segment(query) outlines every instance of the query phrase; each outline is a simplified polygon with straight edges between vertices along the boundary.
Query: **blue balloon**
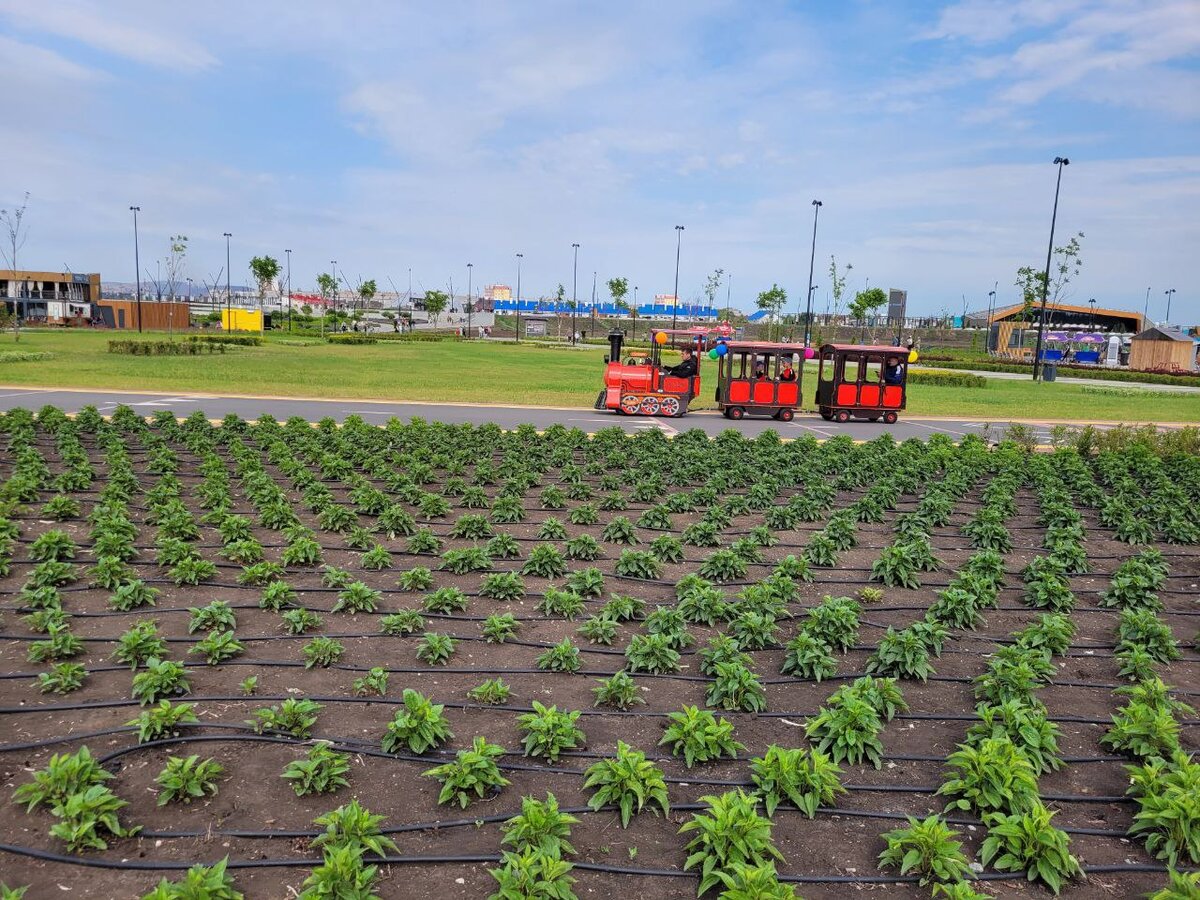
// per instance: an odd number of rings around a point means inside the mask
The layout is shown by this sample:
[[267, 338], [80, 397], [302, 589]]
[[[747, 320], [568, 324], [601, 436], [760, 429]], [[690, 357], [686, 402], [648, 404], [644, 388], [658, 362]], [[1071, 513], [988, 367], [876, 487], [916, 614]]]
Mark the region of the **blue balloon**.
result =
[[727, 355], [728, 351], [728, 347], [724, 343], [720, 343], [715, 349], [719, 356], [723, 356]]

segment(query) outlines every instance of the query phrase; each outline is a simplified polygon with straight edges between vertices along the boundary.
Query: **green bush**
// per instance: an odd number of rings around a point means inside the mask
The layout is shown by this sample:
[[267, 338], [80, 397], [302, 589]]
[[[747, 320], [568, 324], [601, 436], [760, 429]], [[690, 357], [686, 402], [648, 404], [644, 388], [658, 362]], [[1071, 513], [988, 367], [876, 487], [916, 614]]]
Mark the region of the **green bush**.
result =
[[379, 339], [378, 335], [359, 332], [348, 332], [346, 333], [330, 334], [326, 336], [327, 342], [331, 344], [346, 345], [365, 345], [377, 343]]
[[910, 370], [907, 377], [907, 382], [911, 384], [923, 384], [956, 387], [982, 388], [987, 386], [987, 379], [969, 372], [953, 372], [933, 370]]
[[178, 341], [109, 340], [107, 349], [109, 353], [141, 356], [180, 355], [224, 354], [227, 350], [227, 345], [223, 343], [200, 342], [190, 340]]
[[242, 334], [207, 334], [203, 335], [190, 335], [186, 338], [189, 342], [219, 344], [234, 346], [262, 346], [265, 342], [262, 336]]

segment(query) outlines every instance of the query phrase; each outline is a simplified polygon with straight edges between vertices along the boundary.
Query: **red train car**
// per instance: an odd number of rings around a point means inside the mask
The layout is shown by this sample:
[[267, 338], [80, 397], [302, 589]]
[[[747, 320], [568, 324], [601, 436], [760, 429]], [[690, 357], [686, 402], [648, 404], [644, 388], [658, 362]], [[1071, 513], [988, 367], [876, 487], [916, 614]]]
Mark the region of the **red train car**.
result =
[[899, 412], [906, 407], [906, 367], [909, 351], [901, 348], [866, 345], [849, 345], [827, 344], [820, 347], [818, 379], [815, 401], [822, 418], [846, 423], [852, 417], [864, 418], [873, 422], [882, 418], [886, 424], [897, 422]]
[[801, 382], [805, 348], [801, 345], [733, 340], [718, 343], [718, 381], [715, 402], [727, 418], [738, 420], [747, 415], [767, 415], [783, 421], [791, 421], [801, 403]]
[[[609, 333], [610, 353], [605, 358], [604, 386], [595, 401], [594, 408], [600, 410], [609, 409], [628, 415], [679, 417], [685, 414], [689, 404], [700, 392], [700, 367], [704, 352], [713, 345], [714, 335], [706, 329], [660, 329], [652, 332], [649, 355], [631, 354], [622, 361], [623, 332], [616, 330]], [[695, 362], [695, 373], [687, 377], [677, 377], [661, 366], [661, 353], [664, 348], [692, 351]]]

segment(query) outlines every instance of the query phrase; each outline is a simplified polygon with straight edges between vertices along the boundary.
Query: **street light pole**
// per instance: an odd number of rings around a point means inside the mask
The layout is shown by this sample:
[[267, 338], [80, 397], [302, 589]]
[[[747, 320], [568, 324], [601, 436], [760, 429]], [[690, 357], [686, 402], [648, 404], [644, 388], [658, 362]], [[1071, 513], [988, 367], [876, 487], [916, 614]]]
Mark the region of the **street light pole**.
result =
[[991, 351], [991, 336], [992, 320], [995, 306], [996, 290], [994, 289], [989, 292], [989, 304], [986, 328], [985, 350]]
[[468, 273], [467, 311], [467, 331], [466, 336], [469, 341], [471, 337], [472, 321], [472, 309], [473, 305], [472, 294], [472, 285], [473, 263], [467, 263]]
[[339, 304], [339, 289], [337, 285], [337, 260], [331, 260], [331, 274], [334, 283], [333, 288], [334, 294], [333, 298], [334, 311], [337, 312]]
[[286, 276], [288, 305], [288, 331], [292, 332], [292, 309], [291, 270], [291, 249], [285, 249], [287, 264]]
[[1046, 310], [1048, 299], [1050, 268], [1053, 250], [1053, 242], [1062, 172], [1063, 168], [1070, 163], [1067, 157], [1055, 157], [1053, 162], [1058, 168], [1057, 172], [1056, 187], [1046, 264], [1044, 273], [1043, 292], [1041, 307], [1041, 319], [1036, 341], [1033, 365], [1033, 380], [1037, 381], [1041, 374], [1041, 354], [1046, 324]]
[[594, 337], [596, 332], [596, 301], [597, 279], [597, 272], [593, 271], [593, 283], [591, 303], [591, 311], [590, 315], [591, 321], [591, 326]]
[[577, 267], [579, 243], [572, 243], [574, 261], [573, 262], [572, 310], [571, 327], [572, 331], [571, 340], [572, 347], [576, 344], [576, 321], [577, 299]]
[[225, 326], [227, 330], [232, 330], [231, 297], [230, 244], [231, 233], [222, 233], [225, 238], [227, 246], [227, 263], [226, 267], [227, 283], [226, 306], [226, 322]]
[[811, 202], [814, 209], [814, 217], [810, 258], [810, 267], [805, 317], [804, 334], [804, 346], [808, 347], [810, 340], [810, 334], [812, 299], [814, 287], [813, 282], [813, 277], [815, 262], [815, 243], [819, 210], [823, 204], [820, 200], [815, 199]]
[[672, 329], [676, 329], [679, 300], [679, 288], [678, 290], [681, 246], [681, 237], [685, 227], [678, 224], [675, 228], [677, 232], [677, 253], [675, 271], [675, 279], [673, 309], [672, 322]]
[[143, 331], [142, 320], [140, 274], [140, 264], [138, 240], [137, 214], [140, 210], [140, 206], [130, 206], [129, 208], [133, 213], [133, 217], [135, 244], [135, 268], [136, 294], [136, 301], [138, 328], [139, 333]]
[[518, 344], [520, 339], [521, 293], [521, 273], [523, 253], [516, 253], [517, 263], [517, 281], [516, 304], [516, 332], [515, 339]]
[[1144, 329], [1148, 320], [1148, 305], [1151, 291], [1151, 287], [1149, 285], [1147, 288], [1144, 308], [1144, 312], [1142, 326]]
[[727, 280], [727, 293], [726, 316], [726, 322], [728, 323], [731, 317], [731, 292], [732, 274], [729, 274]]
[[1089, 330], [1094, 330], [1094, 315], [1095, 305], [1097, 301], [1094, 297], [1089, 300], [1090, 311], [1089, 326]]
[[1176, 289], [1172, 288], [1164, 292], [1167, 298], [1165, 323], [1170, 324], [1170, 311], [1172, 296], [1176, 291]]

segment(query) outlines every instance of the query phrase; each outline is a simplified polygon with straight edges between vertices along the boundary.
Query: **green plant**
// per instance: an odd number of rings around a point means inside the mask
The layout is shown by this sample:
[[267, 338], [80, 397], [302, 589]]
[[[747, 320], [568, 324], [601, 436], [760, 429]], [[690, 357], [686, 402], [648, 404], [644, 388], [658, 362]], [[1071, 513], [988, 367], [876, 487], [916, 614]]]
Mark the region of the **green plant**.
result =
[[961, 745], [949, 756], [947, 763], [952, 771], [939, 787], [936, 794], [957, 797], [947, 808], [972, 812], [981, 817], [991, 812], [1017, 812], [1028, 808], [1038, 797], [1037, 772], [1022, 750], [1005, 736], [986, 738], [976, 743]]
[[277, 706], [272, 706], [255, 711], [253, 719], [247, 720], [257, 734], [269, 732], [281, 732], [300, 739], [308, 739], [317, 720], [321, 705], [307, 698], [293, 698], [289, 697]]
[[818, 682], [836, 673], [837, 663], [831, 652], [829, 645], [820, 638], [808, 631], [802, 630], [785, 646], [786, 654], [781, 674], [793, 675], [800, 678], [814, 680]]
[[910, 543], [896, 543], [883, 548], [878, 559], [873, 562], [870, 573], [870, 580], [879, 581], [888, 586], [895, 586], [916, 589], [922, 585], [917, 575], [920, 565]]
[[521, 574], [547, 578], [560, 578], [567, 572], [566, 562], [561, 552], [553, 544], [538, 544], [532, 548], [526, 561], [521, 570]]
[[47, 640], [35, 641], [30, 643], [27, 648], [27, 659], [32, 662], [56, 661], [71, 658], [83, 652], [83, 641], [72, 632], [67, 621], [53, 621], [46, 624]]
[[414, 633], [424, 628], [424, 620], [420, 613], [414, 610], [400, 610], [399, 612], [386, 615], [380, 619], [381, 633], [394, 636], [402, 636]]
[[[372, 900], [377, 897], [373, 889], [377, 874], [377, 865], [364, 865], [362, 850], [348, 845], [327, 849], [323, 854], [322, 863], [314, 869], [302, 885], [303, 889], [298, 896], [298, 900], [323, 900], [327, 898], [346, 898], [350, 900]], [[360, 338], [369, 337], [365, 335], [344, 334], [330, 336], [329, 340], [353, 337]], [[339, 341], [345, 343], [355, 343], [351, 341]]]
[[132, 696], [143, 706], [155, 703], [163, 698], [182, 695], [190, 692], [190, 685], [186, 677], [183, 665], [178, 662], [151, 657], [146, 662], [146, 670], [134, 675], [132, 681]]
[[236, 616], [226, 601], [214, 601], [204, 607], [198, 607], [189, 608], [190, 617], [188, 627], [189, 634], [199, 631], [211, 631], [221, 629], [236, 630]]
[[243, 696], [252, 696], [257, 693], [258, 679], [258, 675], [252, 675], [243, 680], [240, 684], [240, 688]]
[[882, 745], [878, 738], [882, 725], [880, 714], [871, 703], [855, 695], [835, 695], [829, 700], [829, 705], [820, 707], [816, 716], [809, 719], [805, 727], [807, 736], [816, 742], [817, 749], [830, 755], [835, 763], [846, 761], [856, 765], [867, 759], [878, 769], [882, 764]]
[[371, 695], [382, 696], [386, 694], [389, 677], [387, 670], [382, 667], [371, 667], [366, 675], [355, 679], [352, 684], [353, 693], [357, 696], [364, 696]]
[[618, 623], [610, 616], [602, 614], [589, 617], [578, 629], [578, 633], [592, 643], [604, 645], [611, 645], [616, 637]]
[[488, 900], [559, 900], [578, 900], [572, 888], [575, 880], [568, 875], [573, 868], [570, 863], [536, 848], [530, 847], [521, 852], [505, 851], [501, 857], [501, 868], [488, 870], [498, 884], [498, 890]]
[[1146, 896], [1148, 900], [1197, 900], [1200, 896], [1200, 872], [1179, 873], [1172, 869], [1168, 873], [1168, 885]]
[[860, 607], [856, 601], [847, 597], [835, 598], [826, 596], [820, 606], [809, 610], [808, 615], [802, 625], [802, 630], [820, 639], [833, 650], [844, 653], [854, 646], [858, 635]]
[[500, 601], [512, 601], [521, 599], [525, 593], [524, 581], [519, 574], [512, 572], [496, 572], [484, 576], [480, 585], [480, 595]]
[[567, 540], [565, 544], [566, 556], [571, 559], [590, 561], [600, 558], [603, 554], [602, 549], [594, 537], [588, 534], [580, 534]]
[[75, 754], [53, 754], [44, 769], [33, 771], [33, 780], [21, 785], [13, 792], [13, 802], [26, 804], [27, 814], [44, 802], [48, 806], [56, 806], [69, 796], [82, 791], [91, 786], [100, 784], [114, 777], [98, 764], [87, 746], [83, 745]]
[[515, 616], [509, 613], [491, 615], [485, 618], [481, 626], [482, 633], [487, 643], [503, 643], [508, 639], [516, 634], [519, 629], [519, 623]]
[[897, 867], [901, 875], [917, 874], [921, 884], [956, 882], [971, 877], [968, 858], [962, 851], [962, 842], [957, 840], [958, 832], [947, 825], [938, 815], [933, 814], [922, 821], [910, 816], [906, 827], [893, 830], [881, 835], [887, 846], [879, 858], [880, 867]]
[[720, 896], [724, 900], [800, 900], [795, 888], [780, 882], [774, 863], [769, 861], [759, 864], [734, 863], [726, 870], [719, 870], [717, 874], [724, 889]]
[[424, 776], [436, 778], [442, 785], [438, 800], [439, 804], [455, 801], [464, 809], [470, 802], [473, 795], [480, 800], [489, 794], [495, 794], [511, 782], [502, 776], [495, 761], [505, 753], [502, 747], [489, 743], [484, 737], [475, 737], [471, 749], [458, 751], [454, 760], [426, 771]]
[[465, 610], [469, 604], [469, 599], [458, 587], [448, 586], [439, 589], [426, 596], [423, 601], [425, 611], [444, 615]]
[[558, 802], [554, 795], [548, 792], [544, 802], [528, 796], [522, 798], [521, 813], [503, 823], [501, 827], [503, 832], [502, 844], [511, 844], [517, 853], [523, 853], [531, 849], [539, 851], [553, 857], [560, 857], [563, 853], [574, 854], [575, 849], [568, 840], [572, 825], [580, 822], [576, 817], [560, 811]]
[[625, 650], [626, 664], [630, 672], [648, 672], [659, 674], [678, 671], [681, 654], [673, 647], [673, 641], [670, 635], [665, 633], [633, 634]]
[[478, 702], [494, 705], [501, 705], [507, 703], [511, 695], [511, 688], [500, 677], [493, 679], [488, 679], [468, 691], [468, 697]]
[[360, 581], [356, 581], [347, 585], [338, 593], [336, 601], [331, 608], [331, 613], [346, 612], [353, 614], [374, 612], [381, 598], [381, 592], [372, 588]]
[[208, 665], [216, 665], [243, 652], [244, 646], [236, 639], [233, 631], [212, 631], [203, 639], [195, 643], [189, 652], [203, 655]]
[[1049, 720], [1044, 709], [1039, 705], [1018, 699], [1012, 699], [996, 704], [980, 704], [975, 708], [981, 722], [970, 726], [967, 732], [967, 743], [975, 744], [994, 738], [1005, 738], [1013, 743], [1029, 761], [1038, 776], [1062, 766], [1058, 744], [1060, 733], [1058, 726]]
[[746, 748], [733, 738], [733, 725], [726, 719], [714, 716], [711, 711], [693, 706], [684, 705], [680, 710], [669, 714], [663, 737], [658, 741], [658, 746], [669, 745], [673, 756], [683, 756], [686, 767], [691, 768], [698, 762], [706, 762], [724, 757], [736, 758], [738, 752]]
[[450, 635], [433, 632], [426, 632], [419, 643], [416, 655], [418, 659], [433, 665], [446, 665], [455, 652], [456, 643]]
[[747, 561], [732, 549], [717, 549], [698, 567], [698, 574], [702, 577], [718, 583], [725, 583], [745, 578], [747, 571]]
[[224, 767], [211, 758], [201, 760], [197, 754], [184, 757], [169, 756], [163, 769], [156, 777], [155, 781], [159, 785], [157, 805], [162, 806], [174, 800], [180, 800], [187, 804], [193, 799], [216, 795], [218, 791], [217, 782], [224, 773]]
[[1179, 658], [1180, 652], [1169, 625], [1159, 619], [1154, 610], [1148, 609], [1127, 609], [1121, 611], [1118, 629], [1118, 652], [1134, 648], [1139, 648], [1147, 653], [1157, 662], [1166, 663]]
[[65, 841], [69, 850], [75, 852], [85, 849], [107, 850], [107, 839], [111, 837], [127, 837], [135, 835], [140, 829], [136, 827], [128, 828], [121, 825], [118, 818], [118, 811], [128, 805], [103, 784], [93, 784], [60, 800], [50, 811], [60, 820], [50, 828], [50, 835]]
[[518, 724], [524, 733], [524, 756], [541, 756], [553, 762], [557, 760], [562, 751], [576, 749], [586, 742], [585, 734], [575, 725], [581, 714], [577, 711], [559, 711], [556, 706], [546, 707], [535, 699], [532, 703], [533, 712], [518, 716]]
[[296, 602], [296, 592], [286, 581], [276, 580], [265, 585], [259, 600], [259, 608], [280, 611]]
[[502, 532], [491, 538], [485, 546], [485, 552], [489, 557], [501, 559], [518, 558], [521, 554], [520, 546], [514, 537], [506, 532]]
[[1057, 613], [1047, 613], [1039, 616], [1035, 622], [1024, 629], [1013, 634], [1017, 647], [1044, 650], [1054, 655], [1065, 655], [1075, 632], [1074, 624], [1069, 616]]
[[781, 803], [790, 802], [810, 819], [815, 816], [818, 807], [831, 805], [839, 794], [847, 792], [840, 780], [843, 771], [827, 756], [819, 751], [809, 751], [799, 748], [783, 748], [771, 743], [764, 756], [751, 759], [751, 775], [757, 797], [763, 801], [768, 817], [773, 817], [776, 809]]
[[194, 586], [215, 577], [217, 572], [216, 566], [210, 561], [198, 557], [190, 556], [181, 560], [172, 566], [169, 573], [172, 580], [177, 586], [189, 585]]
[[639, 688], [628, 672], [621, 670], [606, 678], [600, 679], [598, 686], [592, 689], [595, 696], [594, 706], [609, 706], [622, 710], [626, 710], [638, 704], [644, 704], [645, 700], [641, 697]]
[[985, 865], [992, 864], [1000, 871], [1024, 871], [1030, 881], [1042, 880], [1057, 896], [1064, 881], [1083, 874], [1079, 862], [1069, 853], [1069, 837], [1051, 823], [1054, 815], [1038, 799], [1025, 811], [1011, 814], [995, 813], [984, 818], [989, 832], [981, 848], [981, 860]]
[[771, 821], [758, 814], [756, 797], [739, 789], [718, 796], [708, 795], [700, 799], [710, 807], [704, 813], [693, 813], [692, 819], [680, 828], [680, 834], [696, 832], [685, 848], [689, 854], [684, 865], [685, 871], [699, 866], [701, 878], [697, 896], [722, 883], [721, 874], [731, 875], [735, 866], [762, 865], [774, 859], [784, 859], [771, 840]]
[[287, 631], [292, 634], [301, 634], [323, 626], [323, 620], [319, 615], [307, 609], [298, 608], [284, 611], [280, 617]]
[[116, 587], [108, 602], [110, 608], [120, 611], [127, 611], [144, 606], [154, 606], [159, 593], [157, 589], [148, 586], [140, 580], [134, 580], [122, 584]]
[[131, 669], [135, 669], [151, 658], [165, 658], [168, 652], [167, 643], [158, 635], [157, 624], [152, 620], [142, 620], [120, 635], [113, 656], [118, 662], [129, 665]]
[[314, 824], [324, 827], [324, 831], [312, 840], [313, 847], [322, 849], [325, 854], [349, 848], [361, 855], [368, 852], [378, 856], [384, 856], [389, 852], [398, 852], [397, 848], [393, 841], [382, 833], [380, 825], [385, 817], [371, 813], [355, 799], [314, 819]]
[[74, 541], [66, 531], [58, 530], [49, 530], [41, 534], [30, 544], [29, 551], [31, 558], [37, 561], [61, 561], [75, 558], [77, 548]]
[[442, 553], [442, 569], [461, 575], [476, 571], [483, 571], [491, 568], [492, 562], [485, 549], [477, 546], [449, 550]]
[[55, 665], [50, 673], [38, 673], [37, 683], [42, 693], [52, 692], [62, 694], [73, 692], [81, 687], [88, 673], [82, 664], [68, 662], [62, 662]]
[[228, 857], [211, 865], [198, 864], [190, 867], [180, 881], [172, 882], [165, 878], [161, 879], [153, 891], [141, 898], [144, 900], [244, 900], [244, 895], [234, 887], [232, 876], [227, 873], [226, 868], [228, 861]]
[[584, 609], [585, 605], [584, 599], [573, 592], [547, 587], [543, 594], [543, 598], [537, 606], [538, 611], [548, 616], [560, 616], [567, 619], [572, 619], [579, 615]]
[[632, 748], [618, 738], [616, 754], [591, 765], [585, 772], [584, 790], [595, 790], [588, 802], [592, 809], [598, 811], [607, 806], [615, 806], [619, 812], [622, 827], [627, 827], [632, 816], [640, 813], [648, 806], [659, 806], [665, 818], [670, 812], [666, 785], [661, 767], [647, 759], [643, 752]]
[[709, 687], [706, 694], [706, 705], [732, 711], [761, 712], [766, 709], [766, 695], [758, 676], [740, 661], [717, 664], [715, 674], [715, 679]]
[[306, 669], [317, 667], [326, 668], [338, 662], [343, 654], [345, 649], [343, 644], [336, 639], [324, 636], [319, 636], [313, 638], [303, 646], [303, 652]]
[[1171, 709], [1139, 700], [1132, 700], [1112, 715], [1112, 724], [1100, 742], [1104, 746], [1142, 760], [1158, 756], [1169, 756], [1179, 748], [1180, 726]]
[[1128, 793], [1136, 798], [1138, 809], [1129, 833], [1145, 840], [1147, 850], [1157, 858], [1166, 860], [1173, 868], [1182, 859], [1194, 864], [1200, 861], [1200, 765], [1184, 752], [1176, 750], [1168, 756], [1152, 758], [1142, 766], [1128, 766], [1131, 784]]
[[579, 650], [573, 644], [568, 636], [560, 642], [538, 656], [536, 663], [538, 668], [544, 671], [554, 671], [572, 673], [578, 672], [582, 665]]
[[298, 797], [316, 793], [330, 793], [349, 785], [348, 776], [350, 770], [349, 755], [333, 750], [328, 742], [317, 742], [304, 757], [287, 763], [281, 777], [289, 782]]
[[406, 540], [406, 551], [413, 554], [437, 554], [441, 549], [443, 542], [429, 527], [421, 527], [412, 533]]
[[423, 754], [428, 750], [436, 748], [453, 737], [442, 705], [433, 703], [418, 691], [407, 688], [402, 693], [402, 709], [397, 711], [392, 722], [388, 726], [382, 741], [382, 749], [388, 753], [395, 753], [406, 747], [410, 753]]
[[881, 639], [877, 649], [869, 658], [865, 667], [867, 673], [893, 677], [916, 678], [924, 682], [935, 671], [929, 663], [929, 654], [921, 635], [910, 628], [897, 632], [890, 625]]
[[609, 616], [619, 622], [630, 621], [644, 617], [645, 601], [628, 595], [612, 594], [601, 610], [601, 615]]
[[164, 699], [159, 701], [158, 705], [141, 712], [138, 717], [125, 723], [126, 726], [136, 726], [139, 744], [178, 734], [179, 725], [196, 723], [198, 720], [193, 712], [194, 705], [186, 703], [173, 704], [168, 700]]

